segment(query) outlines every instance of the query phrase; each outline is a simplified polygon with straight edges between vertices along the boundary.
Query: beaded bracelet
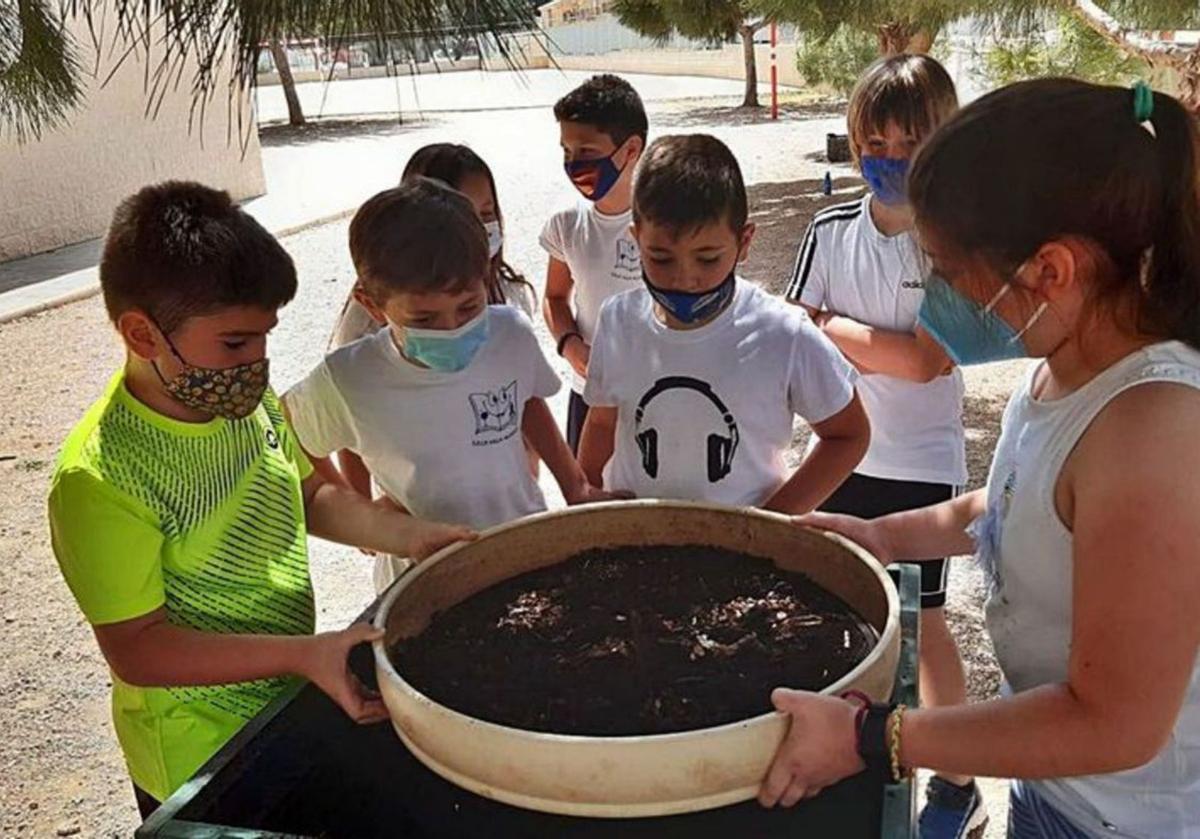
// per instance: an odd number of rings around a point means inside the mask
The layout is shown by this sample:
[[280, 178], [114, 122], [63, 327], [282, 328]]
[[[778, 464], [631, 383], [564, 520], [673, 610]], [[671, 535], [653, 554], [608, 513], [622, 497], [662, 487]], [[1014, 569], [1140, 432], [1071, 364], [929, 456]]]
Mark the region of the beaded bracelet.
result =
[[889, 747], [890, 765], [893, 781], [897, 783], [911, 775], [911, 771], [900, 764], [901, 736], [901, 728], [903, 716], [908, 707], [903, 704], [898, 704], [890, 716], [889, 723]]

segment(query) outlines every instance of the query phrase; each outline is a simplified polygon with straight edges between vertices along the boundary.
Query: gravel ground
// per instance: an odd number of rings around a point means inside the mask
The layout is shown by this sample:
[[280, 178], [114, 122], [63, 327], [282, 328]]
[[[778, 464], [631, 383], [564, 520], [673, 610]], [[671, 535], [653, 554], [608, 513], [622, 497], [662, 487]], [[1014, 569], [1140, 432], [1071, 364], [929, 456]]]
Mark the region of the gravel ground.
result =
[[[122, 360], [122, 352], [96, 297], [0, 327], [0, 392], [7, 394], [0, 415], [0, 475], [8, 500], [0, 510], [0, 612], [4, 620], [3, 653], [0, 657], [0, 724], [7, 733], [0, 748], [0, 836], [126, 836], [137, 823], [129, 783], [109, 720], [109, 676], [91, 635], [62, 581], [50, 550], [43, 506], [57, 446]], [[826, 202], [845, 199], [859, 188], [847, 169], [833, 170], [838, 193], [832, 199], [820, 195], [824, 133], [840, 124], [837, 109], [798, 102], [784, 106], [784, 120], [774, 123], [731, 110], [732, 100], [653, 103], [650, 120], [657, 131], [710, 131], [729, 143], [743, 163], [759, 233], [745, 274], [777, 289], [792, 266], [796, 245], [812, 213]], [[548, 113], [536, 111], [454, 115], [438, 123], [436, 134], [452, 133], [476, 144], [493, 165], [507, 216], [508, 259], [541, 287], [544, 262], [535, 238], [548, 211], [572, 196], [561, 173], [554, 136], [531, 136], [530, 122], [549, 123]], [[270, 348], [276, 387], [282, 390], [316, 363], [352, 278], [346, 248], [346, 221], [310, 229], [284, 240], [300, 269], [298, 299], [285, 310]], [[371, 598], [370, 563], [355, 551], [314, 540], [311, 555], [322, 629], [346, 624]], [[969, 667], [972, 698], [986, 698], [994, 693], [998, 674], [982, 625], [980, 574], [967, 562], [959, 562], [951, 578], [949, 613]], [[967, 424], [972, 487], [982, 484], [995, 442], [1000, 412], [1023, 366], [1019, 363], [973, 369], [968, 373]], [[994, 825], [987, 836], [1003, 836], [1004, 793], [1001, 785], [987, 784]], [[396, 173], [381, 173], [380, 188], [391, 185]], [[289, 136], [286, 142], [306, 142], [305, 136]]]

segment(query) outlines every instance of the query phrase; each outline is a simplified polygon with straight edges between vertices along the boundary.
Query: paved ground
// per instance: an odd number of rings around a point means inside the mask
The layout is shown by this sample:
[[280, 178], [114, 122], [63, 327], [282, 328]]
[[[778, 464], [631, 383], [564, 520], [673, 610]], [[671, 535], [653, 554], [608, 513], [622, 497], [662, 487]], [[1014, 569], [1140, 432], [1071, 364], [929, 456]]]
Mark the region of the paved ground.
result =
[[[123, 357], [98, 299], [91, 298], [0, 327], [0, 478], [7, 494], [0, 516], [0, 608], [5, 626], [0, 666], [0, 725], [7, 732], [0, 750], [0, 835], [129, 835], [135, 822], [132, 796], [108, 718], [108, 673], [60, 577], [50, 552], [44, 518], [44, 499], [56, 447]], [[470, 142], [493, 165], [508, 223], [508, 256], [541, 289], [544, 264], [535, 236], [550, 209], [573, 196], [561, 172], [552, 119], [545, 107], [536, 110], [445, 115], [419, 126], [380, 125], [321, 127], [309, 132], [278, 131], [265, 136], [265, 156], [274, 161], [288, 159], [303, 194], [349, 206], [373, 190], [392, 185], [412, 148], [437, 139]], [[808, 218], [827, 199], [819, 194], [824, 133], [840, 124], [838, 114], [797, 104], [775, 124], [729, 110], [735, 99], [651, 102], [651, 119], [656, 131], [710, 131], [730, 143], [743, 164], [760, 233], [746, 275], [776, 289], [783, 281]], [[352, 281], [346, 248], [346, 221], [323, 225], [284, 239], [301, 272], [300, 293], [285, 311], [270, 347], [276, 386], [284, 389], [319, 360], [334, 316]], [[321, 628], [343, 625], [370, 599], [370, 563], [352, 550], [315, 541], [311, 552]], [[969, 375], [968, 426], [972, 482], [981, 483], [995, 438], [1000, 410], [1021, 365], [986, 367]], [[980, 624], [980, 576], [964, 561], [952, 579], [950, 612], [971, 667], [972, 694], [979, 699], [995, 690], [996, 668]], [[833, 171], [842, 195], [858, 186], [845, 169]], [[1003, 821], [1003, 790], [988, 786], [992, 809]]]

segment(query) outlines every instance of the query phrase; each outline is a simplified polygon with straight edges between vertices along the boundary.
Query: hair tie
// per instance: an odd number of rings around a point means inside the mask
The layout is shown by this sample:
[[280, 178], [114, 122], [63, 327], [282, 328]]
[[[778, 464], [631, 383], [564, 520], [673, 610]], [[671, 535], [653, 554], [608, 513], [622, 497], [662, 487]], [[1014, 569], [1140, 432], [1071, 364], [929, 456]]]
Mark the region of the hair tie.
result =
[[1153, 114], [1154, 102], [1154, 93], [1150, 86], [1143, 80], [1139, 80], [1133, 85], [1134, 101], [1134, 112], [1135, 120], [1139, 123], [1144, 123], [1150, 120]]

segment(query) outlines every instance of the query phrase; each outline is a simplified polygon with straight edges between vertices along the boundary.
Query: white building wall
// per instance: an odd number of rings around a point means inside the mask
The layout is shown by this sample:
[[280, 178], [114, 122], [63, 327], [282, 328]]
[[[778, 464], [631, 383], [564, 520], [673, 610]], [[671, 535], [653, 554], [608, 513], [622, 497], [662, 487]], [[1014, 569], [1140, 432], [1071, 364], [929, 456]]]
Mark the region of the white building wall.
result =
[[[132, 53], [108, 84], [100, 86], [114, 64], [107, 47], [94, 79], [88, 82], [82, 104], [63, 127], [20, 146], [10, 132], [0, 133], [0, 262], [103, 235], [117, 202], [143, 185], [167, 179], [191, 179], [226, 190], [239, 201], [265, 192], [257, 133], [248, 107], [226, 106], [227, 78], [217, 82], [218, 95], [209, 103], [202, 130], [198, 119], [189, 132], [191, 67], [185, 69], [180, 86], [167, 95], [155, 118], [145, 114], [144, 57]], [[70, 25], [77, 34], [83, 67], [92, 67], [96, 59], [81, 21]], [[240, 127], [236, 110], [245, 107]]]

